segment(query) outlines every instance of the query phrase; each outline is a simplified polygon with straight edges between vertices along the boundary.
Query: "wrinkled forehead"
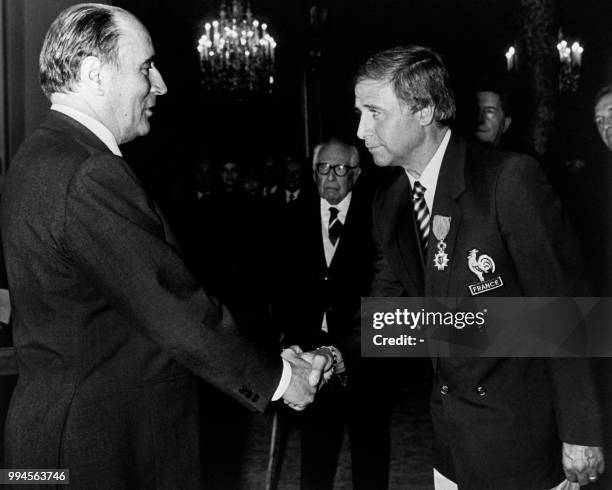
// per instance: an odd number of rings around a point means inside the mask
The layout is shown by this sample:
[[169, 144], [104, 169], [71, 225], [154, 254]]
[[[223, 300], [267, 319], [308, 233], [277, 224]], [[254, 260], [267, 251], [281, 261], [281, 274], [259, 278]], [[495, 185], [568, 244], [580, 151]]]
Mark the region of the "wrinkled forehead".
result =
[[360, 98], [377, 97], [381, 96], [381, 94], [394, 93], [394, 90], [392, 84], [389, 80], [382, 79], [382, 80], [367, 78], [365, 78], [358, 81], [355, 86], [355, 95]]
[[320, 162], [335, 164], [351, 164], [351, 154], [350, 150], [346, 147], [342, 145], [332, 143], [322, 147], [317, 156], [317, 163], [322, 163]]
[[485, 107], [495, 107], [501, 110], [501, 100], [500, 96], [496, 93], [491, 91], [479, 91], [476, 95], [477, 101], [480, 106]]

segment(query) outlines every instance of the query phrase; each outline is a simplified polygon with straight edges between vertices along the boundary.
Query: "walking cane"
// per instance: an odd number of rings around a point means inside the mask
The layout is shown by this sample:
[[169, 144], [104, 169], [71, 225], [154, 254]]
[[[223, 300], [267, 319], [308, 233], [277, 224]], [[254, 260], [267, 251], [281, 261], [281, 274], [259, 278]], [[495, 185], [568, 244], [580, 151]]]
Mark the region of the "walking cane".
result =
[[276, 468], [278, 463], [279, 443], [278, 437], [279, 421], [279, 415], [278, 410], [275, 410], [273, 415], [271, 433], [270, 444], [268, 456], [268, 463], [266, 473], [265, 486], [265, 490], [273, 490]]

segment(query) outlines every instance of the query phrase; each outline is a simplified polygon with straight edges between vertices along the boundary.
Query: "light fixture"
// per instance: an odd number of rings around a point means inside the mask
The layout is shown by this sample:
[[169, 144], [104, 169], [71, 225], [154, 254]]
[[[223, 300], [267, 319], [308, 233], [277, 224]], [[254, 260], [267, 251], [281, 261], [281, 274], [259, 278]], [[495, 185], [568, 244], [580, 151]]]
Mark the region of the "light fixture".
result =
[[514, 47], [515, 46], [510, 46], [505, 55], [507, 63], [507, 71], [511, 71], [516, 68], [516, 51]]
[[582, 56], [584, 49], [578, 41], [574, 41], [570, 47], [568, 41], [565, 40], [561, 29], [559, 29], [557, 49], [559, 54], [560, 65], [559, 78], [559, 89], [561, 93], [567, 93], [576, 92], [579, 86], [581, 65], [582, 61]]
[[[556, 46], [559, 56], [560, 67], [559, 68], [559, 89], [561, 93], [571, 93], [576, 92], [579, 86], [582, 57], [584, 49], [577, 40], [573, 40], [572, 44], [564, 38], [562, 29], [559, 29], [558, 38], [558, 42]], [[505, 54], [507, 66], [507, 70], [510, 72], [517, 69], [517, 51], [511, 45]]]
[[259, 21], [253, 15], [249, 3], [245, 6], [242, 0], [232, 0], [229, 13], [224, 0], [221, 6], [218, 19], [203, 23], [203, 33], [198, 42], [197, 48], [199, 53], [203, 87], [207, 90], [214, 92], [226, 92], [238, 94], [253, 93], [271, 93], [274, 83], [276, 42], [269, 33], [267, 24]]

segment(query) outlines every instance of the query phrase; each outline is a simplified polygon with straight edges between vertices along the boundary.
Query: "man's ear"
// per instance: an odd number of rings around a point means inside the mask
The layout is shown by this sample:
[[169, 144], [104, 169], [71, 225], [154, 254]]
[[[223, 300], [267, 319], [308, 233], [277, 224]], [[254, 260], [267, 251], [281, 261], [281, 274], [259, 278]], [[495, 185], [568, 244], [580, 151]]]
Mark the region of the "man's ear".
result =
[[79, 81], [79, 85], [86, 88], [90, 91], [97, 94], [103, 94], [103, 83], [102, 64], [97, 56], [86, 56], [81, 63], [79, 73], [80, 77]]
[[359, 177], [361, 173], [361, 169], [362, 168], [358, 167], [354, 170], [354, 177], [353, 182], [356, 182]]
[[508, 130], [510, 126], [512, 121], [512, 117], [510, 116], [506, 117], [505, 118], [503, 127], [503, 131], [501, 132], [505, 133]]
[[430, 105], [423, 108], [417, 112], [419, 122], [421, 126], [427, 126], [431, 124], [434, 120], [434, 106]]

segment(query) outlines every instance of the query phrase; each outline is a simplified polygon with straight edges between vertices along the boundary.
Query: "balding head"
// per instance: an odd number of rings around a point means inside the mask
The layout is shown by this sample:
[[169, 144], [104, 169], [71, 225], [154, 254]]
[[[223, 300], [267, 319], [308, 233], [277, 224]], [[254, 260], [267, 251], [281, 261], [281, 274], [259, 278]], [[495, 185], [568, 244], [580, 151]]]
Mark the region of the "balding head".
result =
[[95, 56], [105, 63], [117, 64], [118, 56], [118, 40], [121, 33], [116, 21], [118, 13], [129, 14], [122, 9], [102, 4], [91, 3], [74, 5], [61, 12], [52, 24], [47, 32], [39, 58], [40, 78], [41, 88], [47, 97], [54, 93], [66, 93], [71, 91], [79, 80], [81, 62], [88, 56]]

